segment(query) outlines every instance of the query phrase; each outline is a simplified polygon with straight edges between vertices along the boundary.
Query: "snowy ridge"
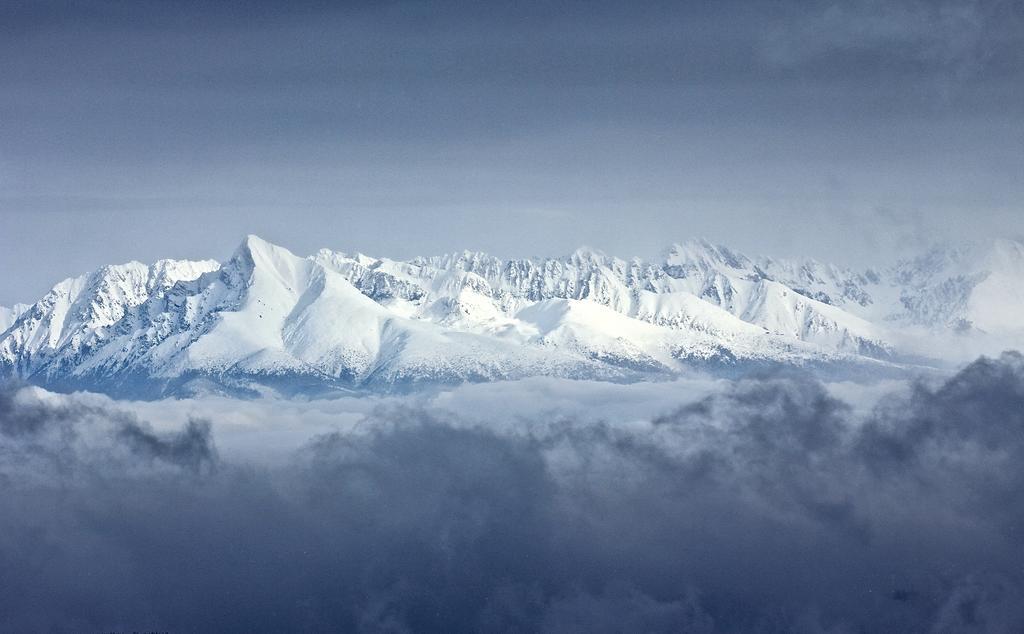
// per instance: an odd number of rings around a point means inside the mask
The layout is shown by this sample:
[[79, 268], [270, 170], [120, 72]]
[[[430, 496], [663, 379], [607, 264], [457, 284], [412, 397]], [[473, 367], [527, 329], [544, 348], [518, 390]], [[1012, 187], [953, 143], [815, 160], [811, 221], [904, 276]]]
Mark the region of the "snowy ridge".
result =
[[1024, 245], [1002, 240], [990, 248], [938, 249], [884, 271], [853, 271], [817, 262], [752, 258], [702, 240], [673, 245], [657, 261], [625, 260], [583, 248], [564, 258], [503, 260], [475, 251], [402, 261], [324, 250], [306, 258], [250, 235], [226, 262], [163, 260], [148, 266], [134, 261], [62, 281], [35, 304], [0, 310], [0, 374], [59, 389], [86, 389], [143, 397], [211, 390], [252, 395], [264, 390], [306, 395], [341, 389], [385, 389], [544, 375], [619, 380], [672, 375], [693, 368], [739, 370], [773, 364], [888, 369], [900, 367], [900, 329], [913, 327], [960, 335], [995, 332], [1016, 337], [1024, 309]]
[[28, 304], [16, 303], [12, 307], [0, 306], [0, 332], [7, 330], [17, 319], [23, 313], [31, 307]]

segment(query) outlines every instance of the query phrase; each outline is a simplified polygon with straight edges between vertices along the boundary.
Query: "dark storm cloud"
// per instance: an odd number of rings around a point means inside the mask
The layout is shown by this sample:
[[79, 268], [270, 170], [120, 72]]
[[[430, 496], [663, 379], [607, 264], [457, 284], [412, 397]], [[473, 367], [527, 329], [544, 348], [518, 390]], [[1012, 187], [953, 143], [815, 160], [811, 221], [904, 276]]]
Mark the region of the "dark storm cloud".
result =
[[102, 407], [63, 407], [64, 400], [35, 398], [30, 390], [4, 392], [0, 402], [0, 630], [158, 629], [226, 631], [339, 630], [364, 631], [1005, 632], [1024, 627], [1021, 527], [1024, 523], [1024, 357], [981, 359], [939, 387], [921, 385], [885, 398], [863, 415], [808, 377], [747, 378], [646, 424], [573, 419], [522, 423], [529, 433], [483, 427], [417, 408], [379, 409], [355, 432], [326, 434], [308, 445], [285, 467], [231, 464], [218, 457], [207, 427], [194, 422], [178, 433], [156, 433], [129, 414]]
[[109, 475], [118, 473], [125, 467], [145, 463], [158, 468], [170, 468], [196, 472], [214, 468], [218, 461], [209, 421], [191, 419], [181, 430], [171, 434], [158, 433], [130, 412], [98, 405], [72, 404], [59, 401], [49, 402], [25, 396], [16, 383], [0, 383], [0, 479], [10, 483], [19, 479], [19, 472], [24, 465], [29, 476], [74, 477], [78, 468], [94, 474]]
[[138, 454], [156, 460], [162, 460], [179, 466], [197, 470], [206, 465], [213, 465], [216, 460], [216, 452], [211, 441], [211, 427], [209, 422], [192, 420], [178, 433], [170, 437], [161, 437], [143, 426], [135, 424], [127, 424], [121, 427], [119, 437]]

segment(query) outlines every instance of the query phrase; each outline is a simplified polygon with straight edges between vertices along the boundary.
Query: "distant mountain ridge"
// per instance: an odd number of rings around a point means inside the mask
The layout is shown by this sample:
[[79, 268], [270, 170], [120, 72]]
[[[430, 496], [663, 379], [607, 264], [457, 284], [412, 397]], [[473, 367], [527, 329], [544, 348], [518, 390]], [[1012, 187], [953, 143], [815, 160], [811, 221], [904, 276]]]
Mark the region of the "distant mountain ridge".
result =
[[583, 248], [564, 258], [504, 260], [475, 251], [401, 261], [325, 250], [304, 258], [255, 236], [248, 236], [228, 260], [136, 262], [109, 266], [61, 282], [35, 304], [0, 309], [0, 375], [62, 390], [85, 389], [142, 398], [211, 391], [247, 395], [265, 392], [317, 395], [337, 390], [387, 390], [543, 375], [616, 381], [675, 375], [693, 368], [739, 372], [752, 367], [790, 366], [898, 370], [919, 350], [907, 350], [903, 334], [914, 329], [930, 336], [1001, 336], [1017, 342], [1024, 310], [1024, 245], [1006, 239], [983, 247], [940, 247], [888, 269], [858, 271], [810, 260], [752, 258], [701, 239], [673, 245], [657, 260], [621, 259]]

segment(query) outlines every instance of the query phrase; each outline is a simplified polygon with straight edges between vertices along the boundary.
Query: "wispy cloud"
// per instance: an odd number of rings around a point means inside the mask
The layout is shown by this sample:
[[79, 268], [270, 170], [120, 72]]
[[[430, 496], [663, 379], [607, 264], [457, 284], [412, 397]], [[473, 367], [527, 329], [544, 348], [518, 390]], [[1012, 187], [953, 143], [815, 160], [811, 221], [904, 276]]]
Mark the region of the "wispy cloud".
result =
[[762, 54], [770, 64], [780, 67], [802, 67], [840, 56], [847, 56], [854, 65], [857, 61], [897, 69], [938, 72], [961, 79], [978, 72], [1002, 44], [993, 35], [997, 22], [1006, 12], [1009, 3], [980, 0], [956, 0], [892, 2], [873, 0], [858, 0], [853, 2], [813, 3], [803, 14], [774, 25], [768, 30], [762, 42]]

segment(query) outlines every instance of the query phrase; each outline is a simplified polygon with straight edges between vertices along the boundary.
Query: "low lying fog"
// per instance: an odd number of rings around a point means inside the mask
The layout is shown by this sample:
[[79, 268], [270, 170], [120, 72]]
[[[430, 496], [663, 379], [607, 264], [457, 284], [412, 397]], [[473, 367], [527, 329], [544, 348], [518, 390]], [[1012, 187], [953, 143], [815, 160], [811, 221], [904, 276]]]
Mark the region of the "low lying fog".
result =
[[0, 395], [0, 630], [317, 630], [392, 631], [957, 632], [1020, 631], [1024, 622], [1024, 357], [1009, 352], [996, 359], [980, 359], [947, 380], [927, 383], [825, 384], [798, 374], [621, 385], [546, 379], [464, 386], [443, 393], [305, 402], [216, 399], [128, 403], [88, 394], [60, 395], [9, 385]]

